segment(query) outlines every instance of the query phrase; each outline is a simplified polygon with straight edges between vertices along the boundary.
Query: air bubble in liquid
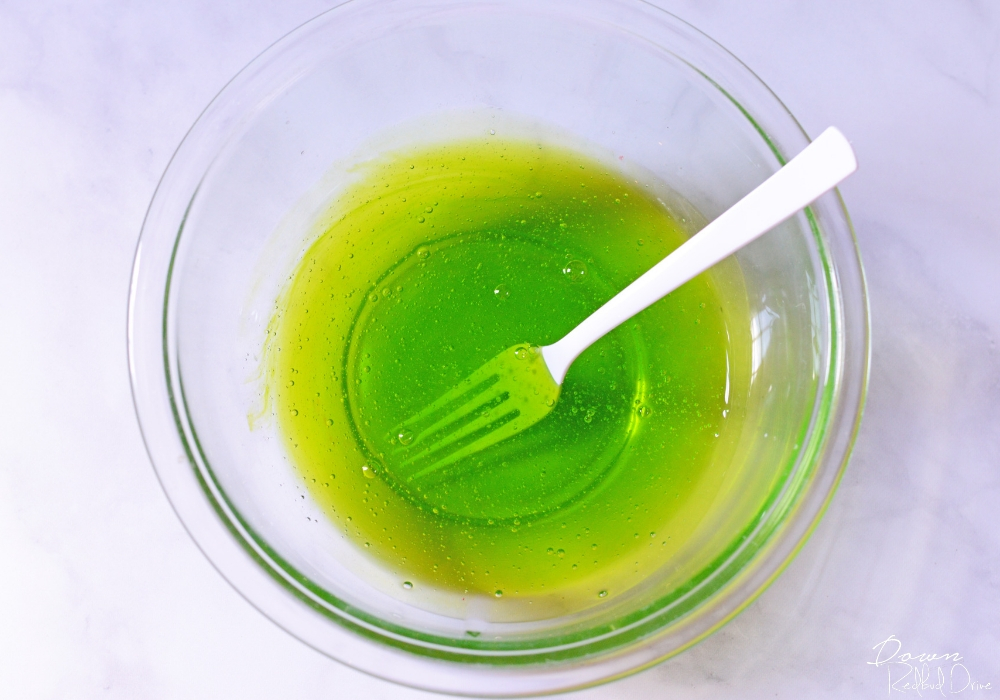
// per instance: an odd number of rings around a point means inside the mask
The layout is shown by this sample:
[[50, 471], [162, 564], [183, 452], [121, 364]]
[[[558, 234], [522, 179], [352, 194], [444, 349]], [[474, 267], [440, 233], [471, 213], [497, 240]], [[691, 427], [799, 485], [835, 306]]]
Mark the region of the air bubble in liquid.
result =
[[582, 261], [574, 259], [566, 263], [562, 270], [563, 273], [570, 281], [575, 282], [583, 280], [587, 274], [586, 264]]

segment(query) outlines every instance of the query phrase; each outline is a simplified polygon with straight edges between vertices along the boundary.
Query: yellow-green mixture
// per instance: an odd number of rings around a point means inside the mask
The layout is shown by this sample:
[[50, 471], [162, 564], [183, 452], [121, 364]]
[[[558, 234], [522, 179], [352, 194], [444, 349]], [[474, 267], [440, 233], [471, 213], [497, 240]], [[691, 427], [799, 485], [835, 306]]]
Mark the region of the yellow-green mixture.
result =
[[556, 611], [578, 608], [626, 590], [669, 560], [688, 537], [711, 502], [727, 464], [713, 459], [721, 434], [740, 418], [727, 412], [729, 363], [745, 359], [730, 357], [724, 296], [711, 275], [699, 276], [596, 343], [571, 366], [553, 412], [522, 433], [419, 479], [407, 479], [393, 459], [397, 427], [504, 349], [518, 343], [551, 344], [686, 239], [687, 232], [648, 187], [589, 157], [555, 146], [486, 136], [391, 154], [363, 166], [360, 179], [334, 203], [278, 303], [267, 358], [267, 380], [281, 435], [309, 490], [343, 534], [397, 577], [401, 591], [437, 590], [530, 603]]

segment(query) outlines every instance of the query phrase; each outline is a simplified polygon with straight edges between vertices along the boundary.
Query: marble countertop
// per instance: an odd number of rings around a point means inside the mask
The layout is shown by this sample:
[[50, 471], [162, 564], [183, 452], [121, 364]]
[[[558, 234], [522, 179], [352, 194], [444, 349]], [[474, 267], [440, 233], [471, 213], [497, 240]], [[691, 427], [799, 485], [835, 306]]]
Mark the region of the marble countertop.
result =
[[[0, 367], [0, 560], [0, 695], [12, 698], [432, 698], [373, 678], [326, 659], [277, 628], [234, 592], [193, 545], [160, 490], [141, 441], [130, 398], [125, 347], [126, 294], [136, 237], [156, 182], [189, 125], [230, 76], [279, 36], [327, 8], [320, 0], [277, 2], [182, 0], [172, 3], [128, 3], [117, 0], [0, 2]], [[906, 654], [961, 654], [962, 660], [930, 660], [926, 682], [936, 684], [941, 667], [945, 694], [964, 685], [963, 698], [1000, 696], [1000, 284], [1000, 4], [987, 0], [843, 0], [839, 2], [663, 0], [659, 3], [720, 41], [763, 78], [813, 136], [834, 123], [853, 139], [862, 168], [841, 188], [857, 231], [870, 285], [873, 338], [870, 396], [856, 451], [838, 493], [817, 531], [787, 571], [734, 622], [686, 653], [635, 676], [567, 698], [879, 698], [914, 691], [890, 686], [904, 667], [870, 665], [891, 635]]]

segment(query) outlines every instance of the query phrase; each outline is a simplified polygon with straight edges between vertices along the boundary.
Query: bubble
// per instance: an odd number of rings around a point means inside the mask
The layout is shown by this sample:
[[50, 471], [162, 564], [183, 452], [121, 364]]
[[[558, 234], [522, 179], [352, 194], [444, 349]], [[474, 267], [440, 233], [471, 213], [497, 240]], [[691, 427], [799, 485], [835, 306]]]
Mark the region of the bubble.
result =
[[510, 295], [510, 291], [507, 285], [501, 283], [495, 288], [493, 292], [496, 298], [502, 300], [508, 299]]
[[637, 408], [637, 413], [640, 417], [645, 418], [651, 414], [651, 409], [647, 406], [643, 404]]
[[294, 409], [291, 410], [291, 414], [292, 416], [296, 416], [299, 414], [298, 410]]
[[366, 464], [361, 467], [364, 476], [369, 479], [373, 479], [375, 476], [375, 472], [374, 467]]
[[644, 245], [644, 243], [643, 239], [638, 239], [637, 243], [639, 247]]
[[499, 590], [499, 589], [495, 591], [495, 597], [500, 598], [504, 595], [503, 594], [502, 590]]
[[369, 301], [373, 302], [373, 303], [378, 301], [380, 297], [377, 293], [374, 292], [369, 295]]
[[409, 581], [405, 581], [402, 583], [402, 587], [407, 590], [411, 590], [413, 587], [413, 583]]
[[555, 406], [555, 400], [551, 398], [547, 398], [545, 402], [546, 406], [551, 407]]
[[528, 358], [530, 352], [528, 346], [521, 346], [516, 348], [514, 352], [515, 357], [520, 360], [523, 360]]
[[424, 223], [425, 221], [425, 217], [423, 216], [419, 216], [417, 219], [418, 223]]
[[564, 549], [560, 548], [561, 549], [558, 549], [556, 553], [559, 558], [564, 558], [566, 553]]
[[598, 598], [603, 598], [607, 596], [608, 594], [607, 590], [601, 590], [598, 594]]
[[585, 263], [582, 261], [574, 259], [566, 263], [562, 270], [563, 273], [570, 281], [575, 282], [582, 280], [586, 277], [587, 271]]
[[429, 206], [425, 208], [425, 212], [428, 213], [432, 213], [434, 208]]
[[545, 554], [550, 555], [554, 554], [554, 550], [552, 547], [548, 547]]
[[[493, 129], [491, 129], [490, 132], [491, 135], [495, 135], [495, 130]], [[499, 596], [499, 591], [498, 593], [498, 598]]]
[[420, 246], [416, 252], [418, 257], [422, 259], [427, 259], [430, 254], [430, 250], [425, 246]]
[[328, 426], [332, 426], [334, 422], [332, 419], [327, 419], [326, 421], [326, 425]]
[[401, 429], [398, 434], [397, 437], [400, 443], [405, 446], [410, 444], [413, 442], [414, 436], [412, 432], [406, 429]]

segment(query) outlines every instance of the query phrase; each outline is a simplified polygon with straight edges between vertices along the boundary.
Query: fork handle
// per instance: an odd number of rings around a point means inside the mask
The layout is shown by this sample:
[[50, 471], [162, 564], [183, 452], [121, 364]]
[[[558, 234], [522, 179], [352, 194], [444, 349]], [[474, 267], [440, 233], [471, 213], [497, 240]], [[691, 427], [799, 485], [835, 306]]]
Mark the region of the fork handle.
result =
[[547, 367], [557, 383], [561, 384], [570, 365], [588, 347], [607, 333], [691, 279], [743, 247], [796, 213], [837, 185], [857, 168], [856, 157], [848, 141], [838, 129], [831, 126], [794, 158], [755, 189], [607, 302], [556, 343], [540, 348]]

